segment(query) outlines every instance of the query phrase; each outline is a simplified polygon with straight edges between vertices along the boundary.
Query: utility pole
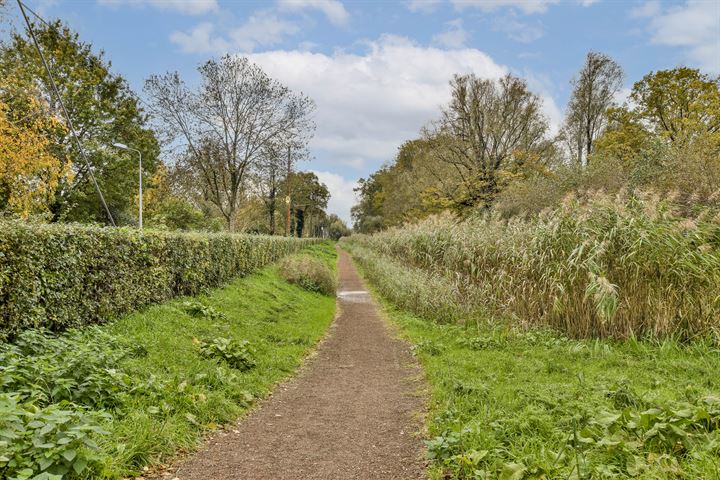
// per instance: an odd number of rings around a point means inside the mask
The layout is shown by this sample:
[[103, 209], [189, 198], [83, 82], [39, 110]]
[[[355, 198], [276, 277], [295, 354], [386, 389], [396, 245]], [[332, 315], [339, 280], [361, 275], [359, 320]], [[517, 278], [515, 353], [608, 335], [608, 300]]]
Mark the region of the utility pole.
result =
[[285, 235], [290, 237], [291, 217], [291, 186], [290, 182], [291, 168], [292, 167], [291, 160], [291, 148], [288, 144], [287, 153], [287, 165], [286, 188], [286, 195], [285, 199], [286, 207], [286, 218]]

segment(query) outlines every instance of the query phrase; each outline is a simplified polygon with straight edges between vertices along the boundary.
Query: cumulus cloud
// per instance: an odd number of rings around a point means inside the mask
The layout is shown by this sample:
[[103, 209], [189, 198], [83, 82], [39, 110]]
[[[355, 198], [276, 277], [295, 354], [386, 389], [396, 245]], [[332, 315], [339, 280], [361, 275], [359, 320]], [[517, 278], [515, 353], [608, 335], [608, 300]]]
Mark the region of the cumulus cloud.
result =
[[444, 32], [434, 35], [432, 39], [433, 44], [454, 49], [462, 48], [470, 37], [467, 31], [463, 28], [462, 19], [456, 19], [447, 23], [449, 28]]
[[165, 10], [176, 11], [184, 14], [197, 15], [217, 11], [219, 7], [218, 6], [217, 0], [97, 0], [100, 5], [116, 7], [123, 6], [143, 7], [147, 6]]
[[[474, 73], [483, 78], [497, 79], [510, 71], [479, 50], [473, 48], [445, 49], [420, 45], [402, 37], [387, 35], [366, 43], [362, 52], [338, 50], [330, 54], [298, 50], [278, 50], [254, 53], [248, 56], [269, 74], [294, 90], [303, 92], [315, 100], [318, 106], [315, 116], [317, 131], [309, 147], [315, 157], [312, 166], [318, 173], [322, 173], [335, 199], [331, 201], [330, 210], [347, 219], [354, 199], [351, 188], [357, 178], [377, 169], [384, 162], [392, 160], [398, 148], [405, 140], [417, 137], [421, 128], [439, 117], [440, 107], [448, 103], [450, 96], [449, 81], [453, 74]], [[544, 110], [553, 125], [560, 122], [561, 112], [549, 96], [543, 95], [545, 102]]]
[[173, 32], [170, 36], [171, 42], [179, 46], [186, 53], [220, 53], [228, 51], [231, 48], [229, 42], [215, 35], [215, 28], [213, 24], [208, 22], [203, 22], [195, 27], [189, 32]]
[[338, 25], [346, 24], [349, 18], [349, 14], [342, 3], [338, 0], [278, 0], [278, 5], [281, 9], [293, 11], [312, 9], [321, 11], [331, 23]]
[[170, 40], [181, 48], [185, 53], [198, 53], [221, 54], [231, 51], [250, 52], [259, 47], [270, 47], [279, 43], [287, 37], [297, 33], [301, 30], [297, 25], [285, 19], [278, 17], [275, 13], [268, 11], [260, 11], [253, 14], [240, 26], [228, 29], [224, 32], [217, 32], [213, 24], [205, 22], [198, 25], [189, 32], [173, 32], [170, 36]]
[[348, 167], [357, 169], [374, 168], [393, 157], [398, 146], [406, 139], [417, 136], [420, 128], [438, 116], [438, 108], [449, 100], [448, 82], [453, 74], [473, 72], [482, 77], [498, 78], [508, 70], [479, 50], [469, 48], [450, 50], [420, 46], [402, 37], [384, 36], [378, 40], [367, 43], [365, 53], [338, 51], [330, 55], [305, 51], [271, 51], [253, 54], [249, 57], [271, 75], [296, 91], [302, 91], [317, 102], [316, 120], [318, 128], [310, 148], [326, 166]]
[[350, 211], [353, 205], [358, 201], [354, 190], [358, 185], [357, 180], [348, 180], [338, 174], [326, 171], [313, 171], [317, 176], [320, 182], [326, 185], [331, 195], [328, 205], [328, 211], [336, 214], [345, 221], [348, 225], [352, 225]]
[[651, 35], [651, 42], [658, 45], [684, 48], [689, 62], [707, 72], [720, 73], [720, 3], [714, 1], [696, 0], [689, 0], [683, 5], [663, 9], [659, 1], [651, 0], [636, 8], [631, 11], [631, 17], [647, 19]]

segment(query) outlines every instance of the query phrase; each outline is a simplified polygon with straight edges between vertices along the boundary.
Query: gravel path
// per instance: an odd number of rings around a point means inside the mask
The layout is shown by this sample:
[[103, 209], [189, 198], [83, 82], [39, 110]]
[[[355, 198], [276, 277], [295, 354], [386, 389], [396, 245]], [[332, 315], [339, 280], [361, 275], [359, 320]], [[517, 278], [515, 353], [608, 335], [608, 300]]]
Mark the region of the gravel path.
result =
[[273, 396], [239, 423], [235, 432], [212, 438], [203, 450], [183, 462], [174, 474], [181, 480], [238, 479], [416, 479], [424, 477], [423, 446], [419, 436], [424, 400], [421, 394], [420, 371], [405, 342], [398, 339], [380, 317], [377, 306], [369, 296], [347, 253], [339, 249], [338, 272], [339, 276], [338, 313], [327, 338], [319, 346], [315, 355], [296, 378], [279, 386]]

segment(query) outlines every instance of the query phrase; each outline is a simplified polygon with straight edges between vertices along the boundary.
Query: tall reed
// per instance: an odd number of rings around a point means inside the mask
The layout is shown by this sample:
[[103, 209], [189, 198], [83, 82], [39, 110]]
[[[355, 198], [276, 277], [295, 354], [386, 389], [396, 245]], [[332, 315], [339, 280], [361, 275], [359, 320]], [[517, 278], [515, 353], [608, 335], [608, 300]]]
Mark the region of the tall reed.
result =
[[549, 325], [576, 337], [681, 336], [685, 338], [720, 332], [720, 220], [706, 216], [688, 219], [675, 214], [670, 205], [650, 195], [638, 196], [596, 194], [582, 202], [569, 197], [560, 208], [529, 220], [486, 217], [461, 221], [447, 214], [433, 217], [414, 225], [392, 229], [373, 235], [354, 235], [349, 241], [385, 256], [452, 280], [462, 289], [473, 292], [471, 302], [481, 299], [486, 309], [525, 325]]

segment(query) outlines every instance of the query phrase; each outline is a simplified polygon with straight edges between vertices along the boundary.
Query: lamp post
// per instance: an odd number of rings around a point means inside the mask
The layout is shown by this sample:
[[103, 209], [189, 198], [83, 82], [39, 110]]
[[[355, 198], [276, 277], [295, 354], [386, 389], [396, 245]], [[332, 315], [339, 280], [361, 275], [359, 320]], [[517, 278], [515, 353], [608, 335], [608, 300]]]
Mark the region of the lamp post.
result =
[[137, 153], [139, 157], [139, 222], [139, 229], [142, 230], [143, 226], [143, 190], [142, 167], [142, 155], [140, 151], [121, 143], [114, 143], [113, 146], [119, 149], [132, 151]]

